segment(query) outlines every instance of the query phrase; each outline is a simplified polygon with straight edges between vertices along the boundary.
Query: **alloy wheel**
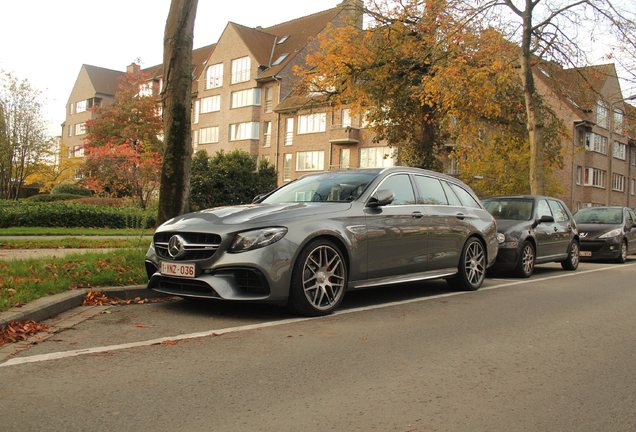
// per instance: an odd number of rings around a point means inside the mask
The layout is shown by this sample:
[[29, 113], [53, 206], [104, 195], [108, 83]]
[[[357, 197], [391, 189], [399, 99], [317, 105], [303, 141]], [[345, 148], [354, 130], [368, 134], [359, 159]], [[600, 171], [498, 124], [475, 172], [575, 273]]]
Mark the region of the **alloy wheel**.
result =
[[338, 303], [344, 291], [345, 275], [345, 266], [342, 258], [338, 251], [331, 247], [326, 245], [321, 245], [312, 250], [305, 261], [302, 272], [302, 286], [307, 299], [316, 310], [326, 310]]

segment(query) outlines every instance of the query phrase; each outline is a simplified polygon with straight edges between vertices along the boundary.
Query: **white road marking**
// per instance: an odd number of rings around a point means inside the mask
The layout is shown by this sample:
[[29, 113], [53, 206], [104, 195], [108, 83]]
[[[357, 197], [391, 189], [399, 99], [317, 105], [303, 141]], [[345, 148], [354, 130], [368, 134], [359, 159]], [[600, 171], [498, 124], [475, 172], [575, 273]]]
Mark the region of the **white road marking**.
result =
[[[11, 359], [4, 363], [0, 364], [0, 368], [67, 358], [79, 356], [161, 344], [165, 342], [199, 338], [266, 328], [347, 314], [409, 304], [419, 302], [473, 293], [469, 291], [460, 291], [433, 296], [393, 302], [338, 311], [325, 317], [295, 318], [277, 321], [234, 327], [153, 339], [145, 341], [136, 342], [69, 351], [52, 353], [27, 357]], [[534, 279], [530, 278], [479, 289], [484, 291], [503, 288], [518, 285], [522, 285], [545, 280], [552, 280], [613, 269], [636, 265], [636, 264], [624, 264], [577, 272], [568, 273], [542, 278]]]

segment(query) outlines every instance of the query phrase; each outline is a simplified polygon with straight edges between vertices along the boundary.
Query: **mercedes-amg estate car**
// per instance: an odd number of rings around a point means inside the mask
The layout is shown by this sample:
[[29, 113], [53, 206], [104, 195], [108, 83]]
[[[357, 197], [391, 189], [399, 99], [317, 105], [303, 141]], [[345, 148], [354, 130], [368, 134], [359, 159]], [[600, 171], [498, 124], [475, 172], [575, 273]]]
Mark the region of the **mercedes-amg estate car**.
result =
[[297, 313], [310, 316], [326, 315], [337, 308], [347, 290], [445, 277], [453, 287], [474, 291], [482, 285], [487, 267], [493, 263], [497, 254], [496, 223], [469, 187], [455, 178], [416, 168], [393, 167], [381, 169], [365, 169], [314, 173], [306, 175], [246, 205], [208, 209], [174, 218], [157, 229], [147, 255], [146, 266], [150, 289], [176, 296], [236, 301], [256, 301], [287, 305]]

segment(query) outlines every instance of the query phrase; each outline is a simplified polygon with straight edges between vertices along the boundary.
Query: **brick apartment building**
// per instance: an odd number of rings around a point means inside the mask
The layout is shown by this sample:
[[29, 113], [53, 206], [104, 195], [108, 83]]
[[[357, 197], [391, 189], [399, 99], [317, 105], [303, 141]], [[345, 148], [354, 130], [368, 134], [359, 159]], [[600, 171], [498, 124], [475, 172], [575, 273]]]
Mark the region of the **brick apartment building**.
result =
[[[359, 116], [347, 109], [337, 109], [318, 103], [312, 105], [294, 93], [297, 83], [293, 67], [303, 65], [307, 55], [317, 47], [316, 37], [332, 26], [342, 26], [346, 16], [354, 16], [361, 29], [362, 23], [355, 6], [362, 6], [361, 0], [346, 0], [335, 8], [266, 28], [250, 28], [229, 22], [217, 43], [193, 51], [193, 89], [192, 140], [195, 151], [204, 150], [212, 155], [221, 150], [241, 149], [260, 159], [267, 159], [279, 171], [279, 185], [309, 172], [343, 168], [390, 166], [398, 162], [394, 150], [373, 140]], [[625, 130], [625, 113], [630, 106], [624, 103], [613, 65], [567, 70], [553, 65], [534, 68], [538, 87], [573, 132], [573, 139], [563, 143], [566, 154], [564, 169], [555, 174], [566, 192], [561, 197], [575, 212], [579, 207], [609, 203], [631, 206], [635, 204], [636, 153], [633, 136], [629, 137]], [[121, 72], [83, 65], [68, 102], [63, 140], [76, 156], [82, 156], [83, 123], [91, 117], [90, 106], [113, 101]], [[161, 65], [143, 70], [152, 76], [142, 92], [157, 94], [161, 91], [163, 69]], [[458, 174], [452, 160], [446, 156], [446, 172], [454, 175]]]

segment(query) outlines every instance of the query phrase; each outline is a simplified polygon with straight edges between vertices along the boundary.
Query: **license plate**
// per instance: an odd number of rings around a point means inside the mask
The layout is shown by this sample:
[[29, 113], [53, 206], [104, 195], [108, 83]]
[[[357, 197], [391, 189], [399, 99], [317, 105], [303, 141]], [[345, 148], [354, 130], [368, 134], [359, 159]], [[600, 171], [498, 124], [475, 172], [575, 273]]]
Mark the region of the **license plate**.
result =
[[580, 256], [585, 257], [590, 257], [592, 256], [592, 252], [588, 251], [580, 251]]
[[190, 278], [195, 278], [195, 264], [177, 263], [162, 262], [161, 263], [161, 274], [165, 275]]

